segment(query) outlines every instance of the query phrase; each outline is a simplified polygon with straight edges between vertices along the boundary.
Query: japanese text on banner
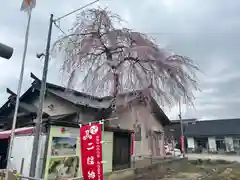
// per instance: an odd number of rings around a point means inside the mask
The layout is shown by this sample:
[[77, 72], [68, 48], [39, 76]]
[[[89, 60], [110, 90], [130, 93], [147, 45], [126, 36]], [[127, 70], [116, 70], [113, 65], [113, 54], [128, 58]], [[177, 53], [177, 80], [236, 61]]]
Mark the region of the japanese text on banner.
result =
[[102, 154], [102, 142], [101, 144], [102, 138], [102, 125], [99, 123], [94, 123], [90, 125], [85, 125], [80, 128], [81, 148], [82, 171], [82, 172], [84, 180], [103, 180], [103, 175]]

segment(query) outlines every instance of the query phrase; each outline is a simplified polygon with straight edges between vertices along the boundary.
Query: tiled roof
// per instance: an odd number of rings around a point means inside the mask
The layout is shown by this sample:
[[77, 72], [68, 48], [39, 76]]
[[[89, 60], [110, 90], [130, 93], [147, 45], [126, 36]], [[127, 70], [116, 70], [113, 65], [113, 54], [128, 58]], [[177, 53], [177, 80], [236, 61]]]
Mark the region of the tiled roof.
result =
[[[111, 108], [111, 104], [113, 99], [114, 98], [109, 96], [105, 97], [98, 97], [89, 95], [78, 91], [72, 90], [67, 91], [64, 87], [49, 83], [46, 83], [46, 88], [47, 93], [50, 93], [76, 105], [83, 106], [91, 108], [100, 109], [107, 109]], [[31, 76], [34, 80], [31, 87], [21, 96], [20, 101], [23, 105], [24, 109], [26, 109], [31, 112], [33, 111], [36, 112], [36, 107], [35, 107], [30, 103], [26, 103], [24, 102], [39, 95], [39, 91], [41, 87], [41, 80], [38, 79], [35, 75], [31, 73]], [[152, 99], [152, 109], [153, 113], [157, 116], [157, 118], [163, 125], [168, 124], [170, 123], [169, 119], [158, 105], [154, 99]], [[124, 103], [126, 103], [134, 100], [142, 96], [142, 91], [140, 90], [138, 91], [130, 92], [122, 94], [119, 95], [119, 97], [124, 99]], [[9, 109], [8, 105], [10, 101], [10, 98], [0, 109], [0, 114], [7, 109]], [[11, 97], [12, 96], [16, 96], [12, 93]]]

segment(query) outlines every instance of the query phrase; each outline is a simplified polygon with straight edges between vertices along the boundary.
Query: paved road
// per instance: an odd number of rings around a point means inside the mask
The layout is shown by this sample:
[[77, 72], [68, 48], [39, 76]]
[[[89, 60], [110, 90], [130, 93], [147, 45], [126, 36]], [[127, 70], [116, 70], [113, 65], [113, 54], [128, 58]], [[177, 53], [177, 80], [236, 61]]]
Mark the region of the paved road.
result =
[[188, 159], [192, 160], [201, 159], [205, 159], [220, 160], [232, 161], [239, 162], [240, 164], [240, 156], [234, 155], [220, 155], [204, 154], [187, 154]]

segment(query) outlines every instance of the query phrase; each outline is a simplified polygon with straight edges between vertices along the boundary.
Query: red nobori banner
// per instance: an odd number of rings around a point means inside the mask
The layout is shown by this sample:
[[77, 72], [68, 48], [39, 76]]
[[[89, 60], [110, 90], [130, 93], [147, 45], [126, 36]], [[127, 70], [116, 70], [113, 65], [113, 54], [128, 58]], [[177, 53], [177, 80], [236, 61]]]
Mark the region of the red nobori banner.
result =
[[81, 141], [80, 139], [81, 147], [81, 153], [82, 171], [83, 179], [86, 180], [103, 180], [103, 175], [102, 154], [102, 142], [101, 144], [102, 138], [102, 125], [99, 123], [94, 123], [90, 125], [83, 125], [80, 129], [80, 135]]
[[185, 150], [185, 146], [184, 148], [185, 145], [184, 144], [184, 136], [181, 136], [180, 138], [181, 148], [182, 154]]
[[134, 131], [131, 135], [131, 155], [134, 156], [134, 149], [135, 151], [134, 147], [135, 149], [134, 144], [135, 140], [135, 136]]

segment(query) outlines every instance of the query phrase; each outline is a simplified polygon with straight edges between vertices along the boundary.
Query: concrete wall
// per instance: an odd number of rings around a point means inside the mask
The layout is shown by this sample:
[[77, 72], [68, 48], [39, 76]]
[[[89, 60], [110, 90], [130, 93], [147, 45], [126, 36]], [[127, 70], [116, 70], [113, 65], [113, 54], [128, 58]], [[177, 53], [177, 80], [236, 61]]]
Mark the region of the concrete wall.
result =
[[216, 141], [215, 137], [208, 137], [208, 143], [209, 151], [212, 152], [216, 152], [217, 150]]
[[195, 149], [195, 145], [194, 138], [192, 137], [188, 137], [187, 140], [188, 148], [191, 149]]
[[233, 140], [233, 138], [231, 137], [225, 137], [226, 151], [229, 152], [234, 151]]
[[[118, 115], [118, 119], [109, 122], [111, 126], [115, 127], [119, 124], [120, 128], [126, 129], [133, 130], [134, 123], [135, 124], [141, 124], [141, 141], [135, 141], [134, 144], [134, 154], [136, 158], [148, 157], [152, 155], [155, 156], [165, 157], [164, 144], [164, 134], [162, 134], [162, 137], [158, 139], [160, 140], [155, 139], [150, 136], [149, 135], [149, 129], [156, 131], [164, 132], [163, 127], [160, 122], [156, 120], [156, 119], [150, 112], [150, 110], [140, 103], [139, 105], [135, 105], [131, 108], [127, 108], [121, 111]], [[151, 140], [153, 140], [152, 144], [154, 145], [151, 145]], [[156, 143], [157, 140], [160, 143]], [[153, 146], [153, 148], [150, 147]], [[153, 152], [150, 151], [153, 150]]]

